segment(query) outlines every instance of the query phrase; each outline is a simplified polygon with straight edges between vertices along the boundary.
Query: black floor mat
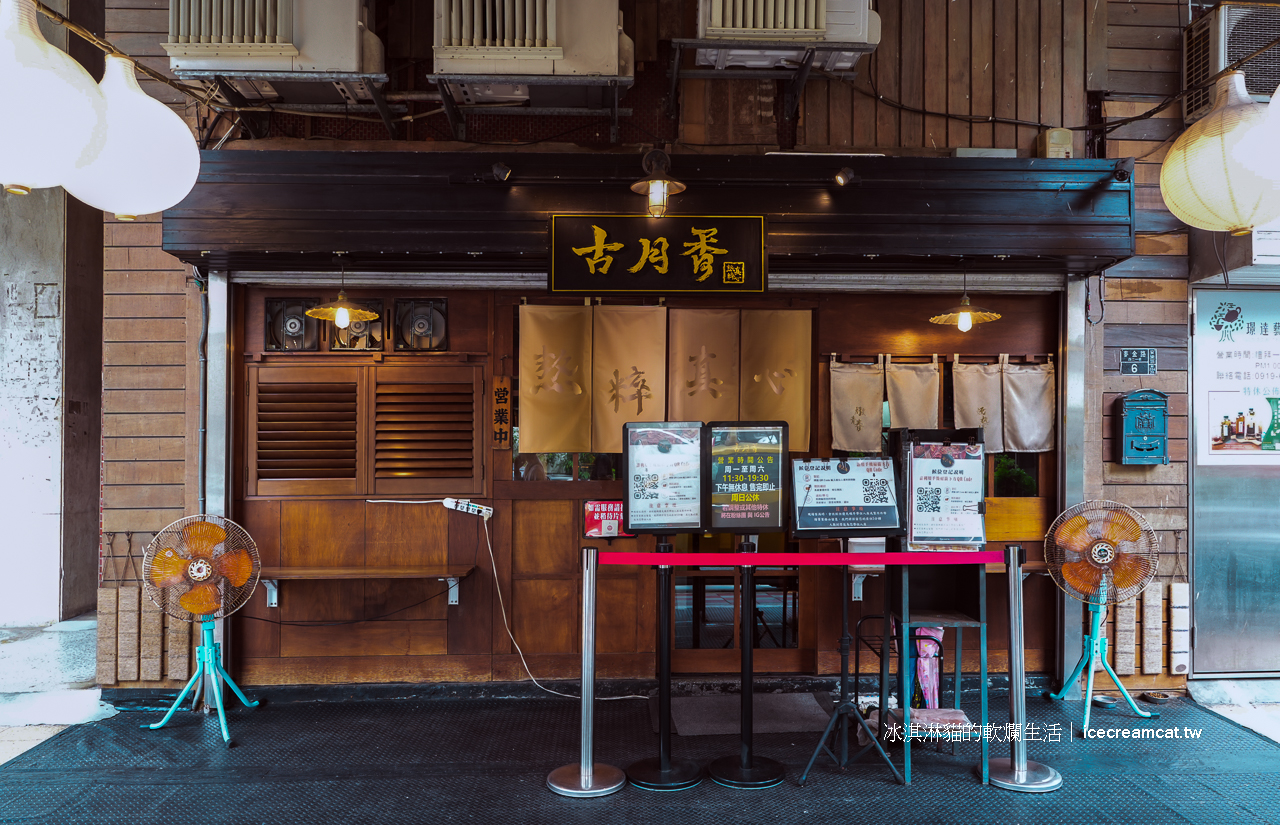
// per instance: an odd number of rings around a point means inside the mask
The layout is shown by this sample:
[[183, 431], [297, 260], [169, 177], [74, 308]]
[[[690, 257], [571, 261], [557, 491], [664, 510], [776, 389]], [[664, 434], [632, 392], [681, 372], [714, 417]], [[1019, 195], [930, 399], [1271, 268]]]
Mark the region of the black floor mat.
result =
[[[816, 744], [817, 734], [757, 734], [755, 752], [783, 762], [789, 772], [783, 786], [761, 791], [735, 791], [707, 782], [692, 791], [664, 794], [627, 788], [613, 796], [588, 800], [559, 798], [544, 787], [549, 770], [578, 760], [578, 704], [562, 699], [402, 700], [273, 704], [251, 711], [236, 707], [229, 716], [236, 748], [224, 749], [215, 718], [183, 711], [161, 732], [137, 728], [160, 714], [133, 712], [67, 730], [0, 768], [0, 823], [85, 823], [96, 825], [259, 823], [544, 823], [548, 825], [634, 823], [815, 823], [1071, 823], [1280, 823], [1280, 746], [1181, 699], [1163, 707], [1160, 720], [1142, 721], [1123, 710], [1093, 710], [1094, 729], [1177, 729], [1178, 738], [1079, 739], [1068, 734], [1082, 706], [1028, 699], [1028, 717], [1046, 736], [1052, 725], [1060, 725], [1061, 741], [1031, 741], [1031, 757], [1059, 769], [1066, 780], [1061, 791], [1043, 795], [1018, 794], [980, 785], [969, 771], [977, 761], [978, 744], [962, 744], [958, 755], [913, 745], [913, 785], [900, 787], [871, 754], [844, 772], [821, 755], [805, 788], [796, 782]], [[656, 755], [657, 745], [643, 700], [598, 702], [596, 716], [596, 760], [625, 768], [632, 761]], [[676, 737], [675, 754], [704, 762], [739, 751], [735, 736]], [[1007, 720], [1006, 700], [992, 694], [992, 719]], [[991, 754], [1005, 756], [1009, 745], [995, 742]], [[901, 764], [901, 747], [889, 752]]]

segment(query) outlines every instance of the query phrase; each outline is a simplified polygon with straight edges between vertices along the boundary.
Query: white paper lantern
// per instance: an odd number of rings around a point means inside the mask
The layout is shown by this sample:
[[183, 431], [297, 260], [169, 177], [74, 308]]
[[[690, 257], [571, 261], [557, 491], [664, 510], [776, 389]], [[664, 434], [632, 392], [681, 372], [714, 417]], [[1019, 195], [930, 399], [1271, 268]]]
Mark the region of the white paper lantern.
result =
[[[1214, 107], [1209, 114], [1186, 129], [1173, 144], [1163, 163], [1160, 179], [1161, 190], [1165, 203], [1173, 214], [1191, 226], [1211, 231], [1224, 231], [1239, 235], [1248, 233], [1252, 228], [1280, 217], [1280, 189], [1274, 176], [1265, 171], [1255, 130], [1266, 127], [1267, 108], [1253, 101], [1246, 90], [1243, 72], [1233, 72], [1216, 81]], [[1274, 153], [1276, 145], [1272, 144], [1263, 152]]]
[[49, 44], [39, 31], [35, 6], [30, 0], [0, 0], [0, 185], [13, 194], [25, 194], [32, 189], [58, 186], [72, 170], [90, 164], [98, 155], [105, 129], [102, 117], [105, 108], [101, 94], [89, 73], [67, 54]]
[[101, 88], [106, 104], [106, 141], [101, 153], [93, 163], [72, 172], [63, 182], [66, 190], [84, 203], [127, 220], [168, 209], [183, 200], [193, 187], [200, 169], [200, 154], [192, 133], [182, 118], [164, 104], [147, 95], [138, 85], [133, 64], [125, 58], [108, 56]]

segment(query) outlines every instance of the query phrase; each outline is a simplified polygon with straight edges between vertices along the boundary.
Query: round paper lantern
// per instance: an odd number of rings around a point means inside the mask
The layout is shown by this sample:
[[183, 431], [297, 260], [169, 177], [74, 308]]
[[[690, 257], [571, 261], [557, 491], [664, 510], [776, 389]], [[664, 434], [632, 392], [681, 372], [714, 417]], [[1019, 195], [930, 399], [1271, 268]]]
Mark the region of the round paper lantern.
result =
[[106, 105], [106, 137], [102, 151], [94, 162], [71, 173], [62, 183], [68, 192], [86, 204], [112, 214], [122, 220], [132, 220], [139, 216], [163, 211], [183, 200], [193, 187], [200, 169], [200, 153], [188, 125], [169, 107], [149, 96], [138, 86], [132, 62], [122, 57], [107, 56], [101, 89]]
[[98, 155], [104, 133], [102, 96], [91, 76], [70, 56], [49, 44], [38, 30], [36, 6], [29, 0], [0, 0], [0, 113], [0, 185], [15, 195], [61, 184], [72, 170], [90, 164]]
[[[1236, 235], [1248, 233], [1255, 226], [1268, 223], [1280, 216], [1280, 194], [1275, 177], [1266, 173], [1258, 152], [1258, 142], [1250, 134], [1266, 126], [1267, 108], [1253, 101], [1246, 90], [1243, 72], [1233, 72], [1216, 81], [1215, 104], [1210, 113], [1189, 127], [1177, 139], [1164, 160], [1160, 178], [1161, 191], [1166, 205], [1175, 216], [1192, 226], [1211, 231], [1225, 231]], [[1266, 151], [1275, 152], [1274, 145]]]

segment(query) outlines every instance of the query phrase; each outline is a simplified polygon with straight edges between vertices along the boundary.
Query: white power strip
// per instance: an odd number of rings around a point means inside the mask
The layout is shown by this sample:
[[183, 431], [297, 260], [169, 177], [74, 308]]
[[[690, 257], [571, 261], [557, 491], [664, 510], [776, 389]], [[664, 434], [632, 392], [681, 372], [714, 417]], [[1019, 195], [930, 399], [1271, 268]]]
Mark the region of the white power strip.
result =
[[442, 503], [447, 508], [462, 512], [480, 516], [486, 521], [490, 519], [494, 511], [492, 507], [476, 504], [466, 499], [445, 498]]

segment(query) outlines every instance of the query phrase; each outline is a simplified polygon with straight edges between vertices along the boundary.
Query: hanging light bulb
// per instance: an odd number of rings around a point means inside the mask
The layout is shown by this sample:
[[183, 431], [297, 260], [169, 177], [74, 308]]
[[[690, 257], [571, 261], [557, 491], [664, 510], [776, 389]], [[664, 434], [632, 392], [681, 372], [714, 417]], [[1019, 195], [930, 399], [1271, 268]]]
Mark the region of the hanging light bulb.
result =
[[103, 97], [89, 73], [67, 54], [48, 43], [38, 29], [36, 8], [30, 0], [0, 0], [0, 108], [5, 122], [0, 128], [0, 184], [11, 194], [27, 194], [33, 189], [59, 186], [71, 171], [88, 165], [98, 157], [105, 133]]
[[931, 323], [943, 325], [956, 325], [961, 332], [968, 332], [975, 323], [985, 323], [998, 320], [1003, 316], [999, 313], [979, 307], [971, 306], [967, 291], [967, 271], [964, 275], [964, 291], [960, 305], [951, 308], [941, 314], [934, 316], [929, 319]]
[[1189, 225], [1211, 231], [1225, 231], [1235, 235], [1247, 234], [1252, 228], [1280, 217], [1280, 193], [1273, 164], [1276, 143], [1261, 140], [1268, 125], [1267, 108], [1256, 103], [1247, 93], [1244, 73], [1236, 71], [1223, 76], [1215, 83], [1215, 103], [1210, 113], [1190, 126], [1177, 138], [1163, 162], [1160, 178], [1161, 193], [1170, 211]]
[[63, 183], [68, 192], [86, 204], [115, 215], [120, 220], [134, 220], [139, 216], [164, 211], [183, 200], [195, 184], [200, 168], [200, 154], [192, 132], [182, 118], [164, 104], [146, 94], [137, 83], [133, 62], [123, 57], [111, 55], [105, 58], [105, 72], [100, 87], [106, 106], [106, 135], [101, 153], [95, 161], [70, 173]]
[[338, 329], [345, 329], [349, 327], [352, 321], [371, 321], [380, 318], [378, 313], [350, 302], [345, 293], [345, 265], [341, 257], [337, 255], [336, 260], [341, 266], [341, 283], [339, 295], [336, 301], [314, 307], [306, 310], [305, 315], [319, 319], [332, 321]]
[[681, 193], [687, 188], [684, 184], [671, 178], [668, 173], [670, 162], [668, 155], [663, 150], [651, 150], [643, 158], [642, 167], [648, 176], [630, 185], [632, 191], [648, 197], [648, 214], [653, 217], [665, 217], [669, 196]]

